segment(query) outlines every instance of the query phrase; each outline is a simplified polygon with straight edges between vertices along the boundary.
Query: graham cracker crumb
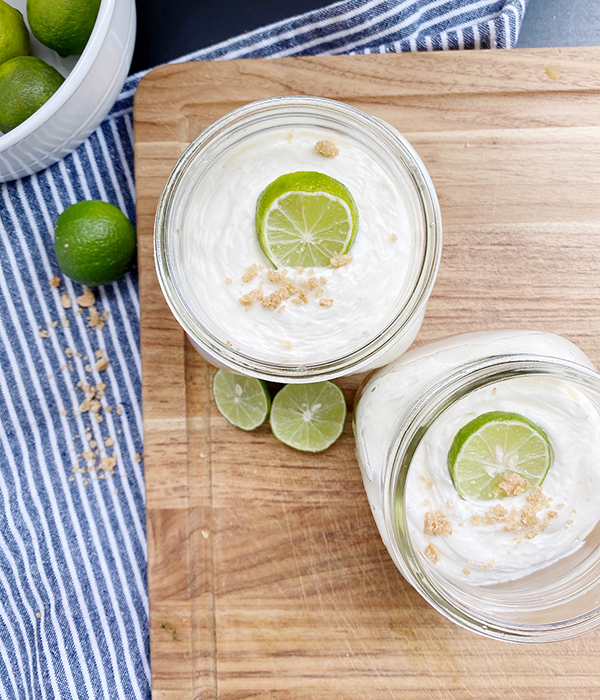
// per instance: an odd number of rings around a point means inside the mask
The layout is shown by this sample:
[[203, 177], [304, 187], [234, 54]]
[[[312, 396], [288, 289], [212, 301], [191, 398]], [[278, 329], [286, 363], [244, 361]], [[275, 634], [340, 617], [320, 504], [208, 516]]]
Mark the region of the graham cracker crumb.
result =
[[269, 270], [267, 273], [268, 280], [274, 283], [279, 283], [283, 282], [287, 274], [287, 270], [284, 269], [282, 272], [275, 270]]
[[102, 471], [105, 472], [105, 476], [98, 478], [108, 478], [108, 476], [113, 476], [117, 462], [117, 456], [113, 454], [113, 455], [101, 458], [100, 462], [97, 467], [98, 472]]
[[289, 350], [291, 349], [291, 342], [289, 340], [285, 340], [283, 344], [286, 349]]
[[331, 258], [330, 263], [334, 268], [338, 268], [346, 265], [353, 261], [353, 257], [351, 254], [347, 254], [343, 255], [338, 255]]
[[505, 518], [508, 514], [508, 510], [503, 506], [498, 504], [489, 509], [489, 512], [494, 516], [499, 519]]
[[50, 336], [50, 332], [47, 330], [43, 330], [39, 331], [39, 336], [42, 338], [49, 338]]
[[229, 340], [226, 341], [226, 346], [230, 348], [233, 347], [233, 343]]
[[101, 331], [104, 327], [106, 318], [105, 314], [101, 317], [95, 305], [89, 307], [90, 314], [87, 319], [87, 327], [92, 328], [96, 328]]
[[424, 534], [429, 537], [438, 536], [448, 536], [452, 534], [452, 527], [450, 523], [446, 518], [442, 511], [438, 511], [432, 512], [430, 511], [425, 514], [424, 525]]
[[49, 324], [52, 328], [56, 328], [57, 324], [58, 326], [58, 321], [54, 321]]
[[105, 446], [108, 447], [114, 445], [114, 439], [110, 437], [108, 437], [104, 442]]
[[308, 291], [312, 291], [319, 288], [319, 282], [315, 276], [311, 276], [307, 280], [303, 282], [303, 287]]
[[276, 309], [281, 303], [285, 299], [289, 298], [290, 293], [287, 289], [283, 288], [273, 292], [267, 296], [263, 296], [261, 299], [261, 304], [263, 308]]
[[424, 552], [425, 556], [431, 561], [435, 564], [439, 562], [440, 558], [440, 554], [439, 549], [435, 544], [429, 544], [426, 548]]
[[258, 264], [254, 263], [247, 267], [245, 273], [242, 277], [242, 283], [248, 283], [254, 279], [258, 274], [260, 269]]
[[471, 570], [469, 568], [465, 567], [462, 571], [464, 575], [468, 576], [469, 575], [471, 574]]
[[331, 307], [333, 304], [333, 299], [329, 298], [320, 298], [319, 302], [320, 306], [325, 307]]
[[325, 139], [317, 142], [315, 147], [317, 152], [324, 156], [324, 157], [331, 158], [337, 157], [339, 154], [339, 148], [330, 140]]
[[489, 569], [493, 569], [495, 566], [495, 560], [491, 559], [488, 563], [482, 564], [480, 565], [480, 569], [482, 570]]
[[136, 453], [134, 457], [135, 461], [138, 463], [142, 462], [141, 461], [141, 457], [140, 453]]
[[232, 279], [228, 277], [226, 278], [225, 279], [225, 284], [229, 285], [230, 284], [232, 283]]
[[68, 346], [65, 350], [65, 356], [69, 359], [71, 359], [73, 356], [73, 352]]
[[256, 289], [243, 296], [239, 299], [239, 303], [246, 308], [247, 311], [249, 311], [255, 301], [262, 300], [263, 296], [261, 289]]
[[398, 239], [397, 235], [392, 233], [390, 236], [390, 241], [392, 242], [396, 242]]
[[498, 484], [497, 489], [499, 491], [504, 491], [507, 496], [513, 496], [522, 494], [529, 488], [530, 484], [522, 477], [519, 474], [507, 472], [502, 475], [502, 481]]
[[97, 359], [96, 366], [96, 370], [99, 372], [106, 370], [110, 363], [107, 357], [104, 354], [104, 350], [100, 349], [95, 352]]
[[[288, 276], [288, 269], [279, 270], [271, 269], [261, 273], [262, 266], [255, 264], [248, 267], [245, 279], [249, 281], [259, 275], [259, 287], [239, 298], [239, 303], [249, 311], [255, 302], [260, 302], [262, 308], [281, 311], [281, 304], [289, 299], [297, 306], [309, 304], [310, 300], [309, 294], [314, 293], [315, 299], [319, 299], [323, 292], [321, 281], [328, 281], [322, 276], [320, 281], [313, 273], [313, 269], [309, 270], [309, 279], [296, 278], [292, 279]], [[278, 285], [271, 293], [263, 293], [263, 283]], [[298, 268], [297, 273], [299, 275], [304, 272], [304, 268]], [[329, 304], [325, 303], [321, 304], [325, 306]]]
[[62, 316], [64, 317], [61, 317], [61, 323], [63, 327], [70, 327], [70, 323], [69, 318], [68, 320], [66, 316]]
[[123, 410], [122, 406], [118, 406], [116, 410], [116, 411], [119, 416], [123, 415]]
[[104, 357], [97, 361], [96, 366], [96, 370], [99, 372], [106, 370], [110, 363], [108, 359], [109, 358]]
[[59, 277], [55, 276], [54, 276], [49, 280], [49, 284], [51, 287], [58, 288], [60, 285], [61, 281]]
[[86, 289], [83, 294], [76, 298], [78, 305], [85, 308], [91, 307], [95, 302], [95, 296], [91, 289]]

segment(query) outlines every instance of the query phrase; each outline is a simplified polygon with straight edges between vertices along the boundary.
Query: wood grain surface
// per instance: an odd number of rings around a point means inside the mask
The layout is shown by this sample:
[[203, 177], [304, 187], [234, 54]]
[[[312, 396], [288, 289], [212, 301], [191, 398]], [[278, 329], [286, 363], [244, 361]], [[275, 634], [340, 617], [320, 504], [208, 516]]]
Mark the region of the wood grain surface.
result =
[[[141, 313], [153, 700], [272, 698], [277, 700], [390, 699], [406, 700], [585, 699], [600, 698], [600, 633], [563, 643], [524, 646], [495, 642], [462, 630], [438, 614], [403, 580], [387, 554], [370, 515], [355, 457], [350, 424], [336, 446], [315, 457], [279, 445], [265, 426], [250, 434], [232, 428], [218, 413], [209, 394], [212, 370], [192, 348], [166, 306], [156, 280], [152, 250], [153, 219], [158, 198], [171, 168], [186, 145], [216, 118], [247, 101], [283, 94], [315, 94], [342, 100], [391, 122], [409, 139], [427, 166], [440, 198], [445, 236], [442, 264], [417, 345], [465, 331], [493, 328], [535, 328], [559, 333], [576, 342], [600, 366], [600, 48], [578, 48], [264, 60], [184, 64], [155, 69], [142, 81], [135, 100], [135, 138]], [[351, 407], [359, 377], [340, 381]]]

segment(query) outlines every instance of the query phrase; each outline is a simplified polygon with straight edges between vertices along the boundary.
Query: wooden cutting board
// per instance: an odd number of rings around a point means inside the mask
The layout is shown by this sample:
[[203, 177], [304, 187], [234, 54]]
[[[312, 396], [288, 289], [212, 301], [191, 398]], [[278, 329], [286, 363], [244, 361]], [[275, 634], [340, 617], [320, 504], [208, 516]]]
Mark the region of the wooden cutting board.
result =
[[[152, 248], [154, 212], [164, 182], [185, 145], [216, 118], [247, 101], [284, 94], [315, 94], [343, 100], [392, 123], [409, 139], [428, 167], [440, 198], [445, 236], [442, 264], [417, 345], [465, 331], [504, 327], [535, 328], [559, 333], [577, 342], [600, 367], [600, 48], [580, 48], [285, 59], [183, 64], [154, 69], [141, 83], [135, 102], [135, 150], [137, 187], [152, 675], [154, 700], [270, 698], [280, 700], [386, 699], [417, 700], [600, 698], [600, 633], [552, 645], [512, 645], [485, 639], [460, 629], [437, 613], [403, 580], [387, 554], [371, 518], [355, 457], [349, 420], [343, 437], [328, 452], [312, 457], [278, 444], [265, 426], [250, 434], [232, 428], [217, 412], [210, 395], [211, 368], [193, 350], [165, 304], [155, 276]], [[341, 380], [350, 408], [359, 378]]]

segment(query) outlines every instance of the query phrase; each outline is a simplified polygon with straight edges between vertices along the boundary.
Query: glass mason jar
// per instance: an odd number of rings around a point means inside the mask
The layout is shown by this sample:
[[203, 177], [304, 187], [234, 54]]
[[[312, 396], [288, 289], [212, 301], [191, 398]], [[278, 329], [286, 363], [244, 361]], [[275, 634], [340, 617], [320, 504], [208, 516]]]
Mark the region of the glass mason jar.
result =
[[[158, 205], [155, 223], [155, 259], [159, 281], [168, 304], [196, 348], [211, 363], [236, 372], [278, 382], [313, 382], [355, 373], [382, 366], [403, 353], [412, 343], [421, 325], [427, 301], [435, 280], [441, 255], [442, 235], [440, 211], [433, 185], [423, 163], [408, 142], [390, 125], [343, 103], [315, 97], [278, 97], [254, 102], [235, 110], [218, 120], [198, 136], [183, 153], [168, 179]], [[401, 284], [398, 277], [388, 280], [394, 298], [388, 309], [381, 300], [374, 300], [372, 311], [381, 321], [362, 337], [346, 340], [353, 328], [353, 319], [337, 316], [336, 325], [338, 342], [335, 351], [303, 355], [261, 348], [261, 331], [244, 335], [233, 320], [240, 308], [236, 298], [226, 310], [201, 298], [197, 288], [198, 276], [192, 267], [195, 200], [211, 186], [217, 195], [224, 193], [218, 181], [225, 164], [254, 146], [261, 139], [280, 138], [285, 148], [285, 134], [308, 132], [318, 133], [321, 138], [351, 145], [357, 153], [366, 154], [393, 189], [405, 199], [410, 225], [410, 252]], [[255, 324], [264, 329], [277, 312]], [[323, 157], [320, 162], [325, 172], [333, 159]], [[336, 318], [337, 302], [330, 309], [330, 318]], [[291, 162], [286, 172], [302, 170]], [[211, 253], [205, 253], [205, 265], [211, 266]], [[357, 238], [351, 253], [357, 248], [361, 232], [360, 223]], [[227, 277], [229, 287], [218, 293], [230, 293], [233, 286]], [[235, 204], [236, 192], [226, 195]], [[393, 231], [389, 231], [390, 241], [398, 239]], [[251, 196], [256, 203], [260, 189]], [[261, 172], [261, 163], [257, 163], [255, 171]], [[324, 313], [316, 301], [317, 313]], [[226, 320], [231, 330], [223, 330]], [[356, 258], [351, 265], [362, 264]], [[263, 255], [263, 264], [270, 265]]]
[[[487, 576], [474, 561], [442, 564], [442, 560], [426, 556], [421, 504], [434, 509], [433, 501], [417, 499], [414, 486], [419, 472], [419, 447], [425, 448], [432, 436], [438, 438], [435, 426], [450, 425], [453, 410], [476, 392], [501, 393], [501, 384], [515, 380], [559, 382], [571, 396], [580, 397], [600, 426], [600, 375], [578, 348], [562, 338], [550, 334], [521, 331], [502, 331], [459, 336], [411, 351], [391, 365], [375, 373], [363, 385], [357, 397], [354, 422], [358, 458], [371, 509], [385, 545], [402, 575], [435, 609], [460, 626], [488, 637], [515, 642], [560, 641], [600, 627], [600, 494], [579, 478], [577, 483], [579, 503], [585, 502], [588, 514], [584, 533], [575, 537], [575, 545], [553, 560], [554, 544], [547, 538], [535, 554], [543, 558], [517, 574], [500, 576], [495, 582], [492, 568], [485, 584], [472, 581], [474, 573]], [[588, 454], [596, 486], [600, 480], [600, 430], [591, 443], [580, 448]], [[567, 497], [561, 506], [555, 498], [553, 518], [576, 518]], [[567, 520], [551, 532], [548, 525], [548, 537], [562, 538], [574, 520]], [[419, 486], [428, 493], [447, 493], [431, 482]], [[471, 522], [456, 523], [451, 528], [466, 536]], [[505, 498], [500, 516], [511, 510], [510, 498]], [[461, 507], [469, 508], [471, 503], [454, 493]], [[514, 540], [521, 546], [526, 536], [515, 534]], [[487, 554], [491, 559], [500, 552], [498, 545]], [[441, 454], [447, 455], [448, 446], [438, 442]], [[567, 429], [562, 423], [555, 426], [559, 434]], [[440, 542], [447, 537], [429, 537], [430, 542]], [[425, 459], [430, 461], [437, 452], [429, 451]], [[451, 479], [439, 473], [452, 489]], [[516, 546], [508, 554], [523, 552]], [[541, 488], [549, 481], [552, 466]], [[563, 400], [556, 394], [557, 405]], [[448, 434], [455, 435], [455, 426]]]

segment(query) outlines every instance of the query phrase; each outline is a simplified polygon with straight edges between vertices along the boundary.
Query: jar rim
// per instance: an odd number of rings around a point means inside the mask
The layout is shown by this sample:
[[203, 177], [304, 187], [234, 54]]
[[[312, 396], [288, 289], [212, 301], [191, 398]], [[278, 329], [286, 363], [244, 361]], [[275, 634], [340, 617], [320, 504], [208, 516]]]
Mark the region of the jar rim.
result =
[[[464, 591], [459, 590], [449, 599], [428, 567], [422, 564], [414, 549], [406, 520], [406, 508], [402, 509], [405, 522], [398, 522], [396, 510], [394, 506], [397, 492], [404, 494], [408, 472], [415, 451], [434, 421], [451, 405], [467, 393], [500, 381], [516, 377], [543, 375], [570, 381], [600, 394], [600, 373], [573, 361], [536, 354], [502, 354], [467, 363], [427, 386], [396, 422], [391, 443], [387, 453], [382, 481], [383, 492], [382, 513], [390, 555], [403, 575], [411, 584], [438, 612], [463, 627], [480, 634], [501, 640], [519, 642], [545, 642], [565, 640], [585, 633], [600, 626], [600, 605], [580, 615], [558, 622], [535, 624], [506, 624], [476, 614], [465, 599]], [[587, 591], [591, 585], [600, 586], [600, 569], [581, 592]], [[493, 599], [494, 604], [517, 607], [514, 602], [502, 602], [496, 595]], [[556, 598], [555, 604], [562, 604], [579, 594], [570, 593], [571, 598]], [[544, 600], [544, 607], [553, 600], [551, 595]]]
[[[413, 320], [423, 312], [436, 278], [441, 256], [442, 232], [440, 208], [432, 181], [420, 158], [403, 136], [389, 124], [354, 107], [338, 101], [313, 96], [286, 96], [262, 99], [242, 106], [221, 117], [198, 135], [183, 152], [169, 176], [158, 203], [154, 231], [154, 254], [158, 279], [165, 298], [175, 317], [195, 345], [233, 371], [267, 380], [289, 382], [313, 382], [359, 372], [385, 353], [392, 341], [409, 328]], [[183, 183], [190, 168], [206, 151], [233, 130], [263, 119], [275, 118], [287, 113], [298, 116], [323, 116], [338, 119], [378, 139], [400, 159], [415, 189], [423, 216], [423, 248], [414, 282], [402, 307], [381, 331], [358, 348], [332, 360], [309, 363], [277, 363], [248, 355], [228, 345], [225, 337], [220, 338], [206, 328], [187, 306], [179, 293], [170, 268], [169, 239], [173, 234], [169, 225], [174, 196]]]

